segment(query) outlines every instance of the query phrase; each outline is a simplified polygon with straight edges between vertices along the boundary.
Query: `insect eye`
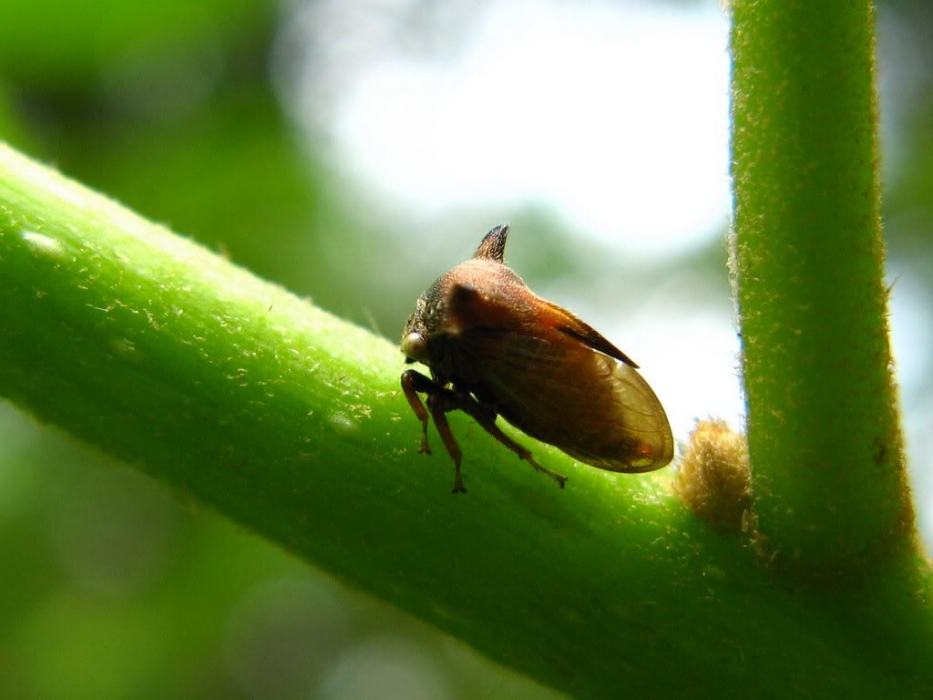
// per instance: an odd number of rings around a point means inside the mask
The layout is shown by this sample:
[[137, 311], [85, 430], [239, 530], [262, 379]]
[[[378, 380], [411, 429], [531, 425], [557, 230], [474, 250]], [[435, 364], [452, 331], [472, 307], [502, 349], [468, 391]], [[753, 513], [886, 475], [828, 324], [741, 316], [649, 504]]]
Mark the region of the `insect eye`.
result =
[[415, 332], [411, 332], [402, 339], [401, 348], [406, 357], [412, 360], [423, 361], [428, 359], [427, 346], [427, 342], [422, 334]]

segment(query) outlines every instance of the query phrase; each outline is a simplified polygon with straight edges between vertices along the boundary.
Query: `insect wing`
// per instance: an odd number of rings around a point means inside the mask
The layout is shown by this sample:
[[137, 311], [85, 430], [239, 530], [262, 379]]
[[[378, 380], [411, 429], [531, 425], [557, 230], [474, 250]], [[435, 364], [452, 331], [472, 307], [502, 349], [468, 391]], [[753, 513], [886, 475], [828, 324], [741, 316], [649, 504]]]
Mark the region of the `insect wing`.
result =
[[655, 394], [636, 369], [552, 328], [541, 327], [537, 331], [476, 329], [461, 336], [464, 351], [477, 361], [482, 386], [505, 419], [531, 436], [554, 445], [583, 462], [602, 469], [623, 472], [646, 472], [666, 466], [672, 458], [673, 442], [667, 417]]
[[601, 442], [596, 438], [592, 443], [564, 448], [568, 453], [584, 462], [603, 469], [625, 472], [646, 472], [656, 470], [669, 464], [673, 456], [673, 439], [668, 419], [660, 402], [648, 384], [635, 368], [595, 352], [594, 362], [604, 365], [609, 376], [607, 383], [612, 393], [612, 409], [610, 413], [615, 419], [614, 426], [604, 434], [613, 436], [607, 442], [613, 449], [605, 450], [594, 449]]

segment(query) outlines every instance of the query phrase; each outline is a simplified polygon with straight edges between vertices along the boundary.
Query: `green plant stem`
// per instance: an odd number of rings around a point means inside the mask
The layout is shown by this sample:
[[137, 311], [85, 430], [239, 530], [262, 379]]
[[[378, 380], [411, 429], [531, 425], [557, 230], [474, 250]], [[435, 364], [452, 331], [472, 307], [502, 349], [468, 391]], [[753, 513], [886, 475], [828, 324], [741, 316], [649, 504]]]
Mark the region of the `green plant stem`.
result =
[[815, 2], [777, 0], [736, 0], [733, 4], [733, 155], [737, 280], [748, 413], [748, 437], [760, 529], [768, 538], [776, 560], [806, 575], [852, 575], [874, 565], [913, 536], [913, 515], [906, 478], [889, 348], [880, 221], [872, 7], [870, 0]]
[[885, 575], [839, 595], [797, 595], [778, 587], [737, 535], [716, 534], [671, 496], [666, 475], [620, 476], [580, 466], [546, 445], [533, 445], [541, 462], [571, 477], [564, 492], [523, 464], [463, 417], [451, 416], [464, 450], [468, 496], [451, 496], [452, 466], [432, 431], [435, 455], [417, 454], [419, 428], [397, 386], [402, 363], [397, 347], [331, 316], [0, 145], [0, 393], [47, 420], [161, 479], [341, 578], [465, 640], [489, 656], [581, 698], [728, 696], [782, 697], [795, 688], [850, 697], [909, 696], [933, 683], [933, 612], [930, 608], [931, 579], [925, 563], [910, 550], [891, 560]]

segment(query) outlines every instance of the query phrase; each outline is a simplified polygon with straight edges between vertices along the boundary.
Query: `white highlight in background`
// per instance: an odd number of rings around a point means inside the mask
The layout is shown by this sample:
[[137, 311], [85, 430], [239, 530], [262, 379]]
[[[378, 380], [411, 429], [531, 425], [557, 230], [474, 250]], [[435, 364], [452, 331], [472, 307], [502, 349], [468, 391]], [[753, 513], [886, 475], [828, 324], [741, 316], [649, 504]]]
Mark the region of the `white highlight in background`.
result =
[[[292, 101], [305, 113], [304, 123], [314, 119], [333, 141], [339, 161], [364, 184], [418, 219], [452, 208], [480, 209], [507, 204], [539, 203], [572, 223], [574, 231], [599, 236], [635, 252], [658, 253], [705, 240], [721, 231], [729, 212], [727, 23], [718, 5], [676, 6], [642, 3], [570, 3], [553, 0], [490, 2], [467, 32], [462, 47], [443, 59], [407, 51], [389, 39], [383, 49], [370, 45], [362, 62], [344, 55], [344, 65], [354, 64], [352, 77], [329, 92], [315, 94], [314, 72], [303, 74], [305, 96]], [[316, 15], [315, 38], [327, 37], [328, 22], [339, 28], [345, 5]], [[361, 48], [347, 49], [338, 36], [331, 39], [333, 53], [360, 56]]]

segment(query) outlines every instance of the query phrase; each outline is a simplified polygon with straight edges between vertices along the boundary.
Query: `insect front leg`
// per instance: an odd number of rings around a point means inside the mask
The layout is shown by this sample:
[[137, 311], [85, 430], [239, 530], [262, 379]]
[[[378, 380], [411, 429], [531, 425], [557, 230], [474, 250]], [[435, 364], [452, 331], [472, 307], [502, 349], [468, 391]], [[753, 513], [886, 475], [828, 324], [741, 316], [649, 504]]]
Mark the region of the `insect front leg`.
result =
[[437, 384], [427, 377], [414, 370], [406, 370], [401, 376], [401, 384], [403, 392], [410, 406], [422, 425], [422, 432], [419, 453], [430, 454], [427, 438], [428, 414], [418, 394], [420, 392], [430, 395], [441, 390]]
[[430, 453], [427, 440], [428, 413], [418, 394], [424, 392], [427, 396], [427, 405], [436, 427], [455, 465], [455, 478], [453, 493], [466, 493], [461, 473], [461, 465], [462, 453], [452, 433], [444, 412], [456, 409], [458, 404], [452, 400], [453, 392], [440, 386], [438, 383], [414, 370], [408, 370], [401, 375], [401, 383], [403, 391], [412, 409], [422, 424], [421, 446], [419, 452]]

